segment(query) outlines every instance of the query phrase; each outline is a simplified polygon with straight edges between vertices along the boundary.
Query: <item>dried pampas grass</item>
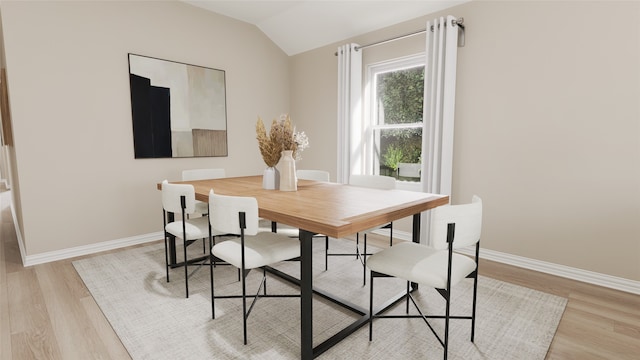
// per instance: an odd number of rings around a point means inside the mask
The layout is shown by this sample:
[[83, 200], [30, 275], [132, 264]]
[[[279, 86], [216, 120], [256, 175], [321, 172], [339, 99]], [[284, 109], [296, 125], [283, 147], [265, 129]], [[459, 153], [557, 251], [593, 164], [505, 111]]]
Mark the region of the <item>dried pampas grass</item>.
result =
[[295, 152], [297, 145], [293, 137], [294, 132], [290, 118], [287, 114], [285, 119], [278, 120], [274, 119], [272, 122], [269, 134], [267, 134], [264, 124], [261, 118], [259, 116], [256, 126], [256, 136], [261, 154], [265, 163], [268, 167], [272, 167], [276, 166], [281, 156], [281, 152], [284, 150], [293, 150], [295, 155]]
[[[265, 127], [261, 118], [258, 118], [258, 121], [256, 125], [256, 130], [258, 143], [260, 151], [264, 161], [268, 167], [274, 167], [278, 162], [280, 158], [281, 154], [280, 145], [271, 141], [271, 137], [267, 135]], [[274, 134], [272, 130], [271, 135], [272, 137]], [[273, 130], [273, 123], [272, 128]]]

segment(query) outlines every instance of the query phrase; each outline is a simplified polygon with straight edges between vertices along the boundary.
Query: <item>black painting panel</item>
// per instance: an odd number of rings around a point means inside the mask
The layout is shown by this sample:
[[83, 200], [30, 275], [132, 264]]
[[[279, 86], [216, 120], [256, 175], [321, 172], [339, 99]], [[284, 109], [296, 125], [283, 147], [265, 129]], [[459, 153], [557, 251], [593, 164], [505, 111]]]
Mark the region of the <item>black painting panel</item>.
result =
[[171, 132], [170, 101], [170, 89], [161, 87], [156, 87], [152, 86], [150, 89], [151, 116], [153, 129], [153, 139], [154, 157], [172, 157]]
[[151, 113], [150, 79], [132, 74], [130, 74], [130, 82], [132, 110], [134, 143], [135, 158], [154, 158], [153, 133], [153, 129]]
[[161, 87], [151, 86], [150, 79], [132, 74], [130, 74], [130, 80], [131, 92], [135, 158], [147, 158], [172, 157], [171, 136], [170, 101], [170, 89]]

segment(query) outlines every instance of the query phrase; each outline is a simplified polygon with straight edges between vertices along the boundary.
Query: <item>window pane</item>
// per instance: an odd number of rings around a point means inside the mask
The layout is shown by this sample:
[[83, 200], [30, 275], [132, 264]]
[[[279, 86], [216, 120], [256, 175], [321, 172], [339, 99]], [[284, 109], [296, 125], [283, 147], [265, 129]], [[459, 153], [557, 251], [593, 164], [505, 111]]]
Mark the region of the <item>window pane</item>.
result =
[[378, 158], [379, 172], [381, 175], [394, 176], [403, 181], [420, 181], [420, 172], [422, 137], [422, 127], [417, 128], [385, 129], [379, 129], [375, 130], [375, 140]]
[[[420, 177], [422, 134], [423, 99], [424, 93], [424, 66], [410, 67], [376, 74], [376, 85], [375, 89], [377, 108], [373, 113], [377, 115], [374, 123], [387, 127], [375, 129], [376, 166], [381, 175], [395, 176], [398, 180], [420, 182]], [[389, 125], [404, 124], [402, 128], [389, 128]], [[417, 126], [407, 128], [407, 124], [416, 124]]]
[[415, 123], [422, 121], [423, 108], [424, 80], [424, 66], [417, 67], [376, 74], [376, 94], [378, 106], [377, 117], [377, 124], [392, 124]]

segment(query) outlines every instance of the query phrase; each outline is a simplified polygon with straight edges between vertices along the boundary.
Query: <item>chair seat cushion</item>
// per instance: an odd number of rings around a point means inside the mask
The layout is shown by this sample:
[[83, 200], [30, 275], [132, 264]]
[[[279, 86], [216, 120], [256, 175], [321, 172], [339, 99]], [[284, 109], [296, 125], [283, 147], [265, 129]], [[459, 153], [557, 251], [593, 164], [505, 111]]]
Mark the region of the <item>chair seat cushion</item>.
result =
[[[280, 234], [269, 232], [260, 232], [254, 236], [245, 236], [245, 269], [251, 269], [260, 267], [295, 258], [300, 256], [300, 251], [299, 240]], [[241, 269], [241, 242], [240, 238], [235, 238], [229, 240], [223, 241], [213, 246], [212, 251], [213, 255]]]
[[[448, 264], [448, 250], [437, 250], [427, 246], [410, 242], [398, 244], [383, 250], [369, 257], [366, 264], [369, 269], [381, 273], [393, 276], [423, 285], [442, 289], [446, 288]], [[452, 262], [451, 287], [456, 284], [474, 271], [477, 267], [474, 260], [461, 254], [453, 253]]]
[[[186, 239], [183, 240], [194, 240], [204, 238], [208, 238], [209, 234], [209, 222], [207, 216], [203, 216], [201, 217], [192, 218], [185, 221]], [[182, 239], [183, 237], [182, 221], [175, 221], [166, 225], [165, 230], [169, 233], [177, 237]], [[223, 235], [224, 234], [212, 228], [212, 235], [215, 236]]]
[[[203, 238], [208, 237], [209, 231], [209, 226], [208, 217], [198, 217], [196, 218], [192, 218], [185, 221], [186, 240], [191, 240]], [[183, 238], [183, 230], [182, 221], [181, 220], [170, 223], [166, 225], [165, 230], [169, 233], [179, 238]]]
[[195, 212], [203, 215], [208, 214], [208, 204], [209, 203], [196, 200], [195, 205]]

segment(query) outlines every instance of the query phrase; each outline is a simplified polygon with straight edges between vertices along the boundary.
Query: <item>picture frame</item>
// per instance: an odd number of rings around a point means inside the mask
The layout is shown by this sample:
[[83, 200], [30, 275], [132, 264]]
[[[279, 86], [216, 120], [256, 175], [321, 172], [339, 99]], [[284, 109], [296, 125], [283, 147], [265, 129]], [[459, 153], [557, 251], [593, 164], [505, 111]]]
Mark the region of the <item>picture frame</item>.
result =
[[205, 67], [129, 53], [128, 55], [134, 148], [135, 159], [156, 158], [208, 157], [228, 156], [226, 105], [226, 78], [224, 70]]

